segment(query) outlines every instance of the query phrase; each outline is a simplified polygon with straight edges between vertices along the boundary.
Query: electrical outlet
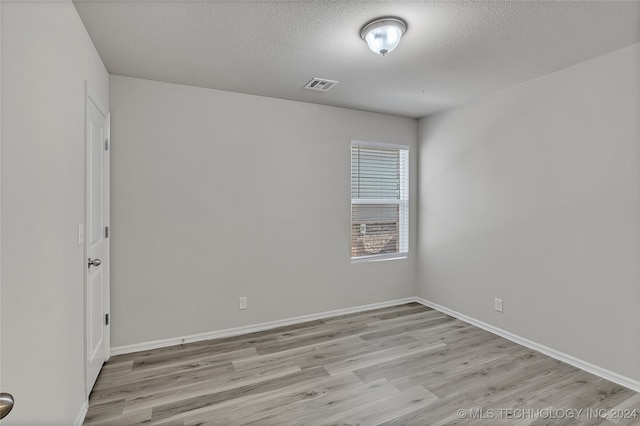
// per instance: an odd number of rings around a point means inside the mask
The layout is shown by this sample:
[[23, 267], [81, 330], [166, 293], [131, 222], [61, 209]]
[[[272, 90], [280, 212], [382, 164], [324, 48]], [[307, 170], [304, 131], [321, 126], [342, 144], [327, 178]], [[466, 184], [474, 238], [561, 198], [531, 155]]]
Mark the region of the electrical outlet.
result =
[[248, 309], [247, 308], [247, 297], [239, 297], [238, 302], [238, 306], [240, 310]]
[[503, 312], [503, 300], [498, 298], [495, 298], [494, 301], [494, 309], [499, 312]]

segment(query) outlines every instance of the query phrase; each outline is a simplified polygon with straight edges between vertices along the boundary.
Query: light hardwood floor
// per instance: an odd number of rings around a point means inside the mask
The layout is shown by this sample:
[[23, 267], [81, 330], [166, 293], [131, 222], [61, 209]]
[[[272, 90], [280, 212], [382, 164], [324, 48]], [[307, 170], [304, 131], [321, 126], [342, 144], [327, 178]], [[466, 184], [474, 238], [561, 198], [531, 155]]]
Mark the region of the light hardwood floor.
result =
[[633, 419], [633, 410], [640, 410], [640, 394], [580, 370], [426, 307], [413, 303], [305, 323], [247, 335], [164, 348], [112, 357], [105, 365], [92, 392], [85, 425], [279, 425], [484, 425], [504, 424], [527, 425], [621, 425], [640, 424], [640, 419]]

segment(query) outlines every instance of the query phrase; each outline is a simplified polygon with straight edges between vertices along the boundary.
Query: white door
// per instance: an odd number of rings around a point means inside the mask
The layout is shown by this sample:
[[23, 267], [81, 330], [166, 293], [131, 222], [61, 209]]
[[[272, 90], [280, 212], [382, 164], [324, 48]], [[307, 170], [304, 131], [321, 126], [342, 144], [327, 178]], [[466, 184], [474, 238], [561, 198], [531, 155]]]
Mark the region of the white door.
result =
[[108, 320], [109, 298], [109, 265], [108, 234], [109, 164], [108, 138], [109, 120], [98, 108], [88, 95], [87, 97], [86, 126], [86, 220], [85, 243], [86, 255], [85, 296], [86, 316], [85, 320], [86, 358], [86, 367], [87, 395], [90, 393], [103, 364], [109, 356], [110, 349]]

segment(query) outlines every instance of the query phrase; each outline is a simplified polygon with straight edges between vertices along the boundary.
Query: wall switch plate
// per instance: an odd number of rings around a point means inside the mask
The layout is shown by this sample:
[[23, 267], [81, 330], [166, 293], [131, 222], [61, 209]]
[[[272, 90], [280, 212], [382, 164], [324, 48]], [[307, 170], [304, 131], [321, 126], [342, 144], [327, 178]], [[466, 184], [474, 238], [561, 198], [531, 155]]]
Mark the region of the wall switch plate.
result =
[[84, 226], [85, 225], [82, 224], [78, 225], [78, 236], [77, 234], [78, 240], [78, 245], [80, 245], [84, 244]]
[[495, 298], [494, 301], [494, 309], [499, 312], [503, 312], [503, 300], [498, 298]]
[[248, 309], [247, 308], [247, 297], [239, 297], [238, 302], [238, 306], [240, 310]]

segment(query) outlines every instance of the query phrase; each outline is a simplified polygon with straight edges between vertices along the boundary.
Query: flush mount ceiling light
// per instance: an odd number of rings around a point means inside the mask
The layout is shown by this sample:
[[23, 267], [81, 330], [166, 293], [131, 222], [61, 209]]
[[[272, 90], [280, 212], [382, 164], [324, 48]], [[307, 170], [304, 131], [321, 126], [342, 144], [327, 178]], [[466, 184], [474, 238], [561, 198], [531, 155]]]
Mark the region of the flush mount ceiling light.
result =
[[385, 17], [376, 19], [366, 24], [361, 31], [361, 36], [366, 42], [371, 50], [376, 53], [384, 56], [395, 49], [398, 45], [401, 38], [407, 29], [407, 24], [403, 19], [395, 17]]

